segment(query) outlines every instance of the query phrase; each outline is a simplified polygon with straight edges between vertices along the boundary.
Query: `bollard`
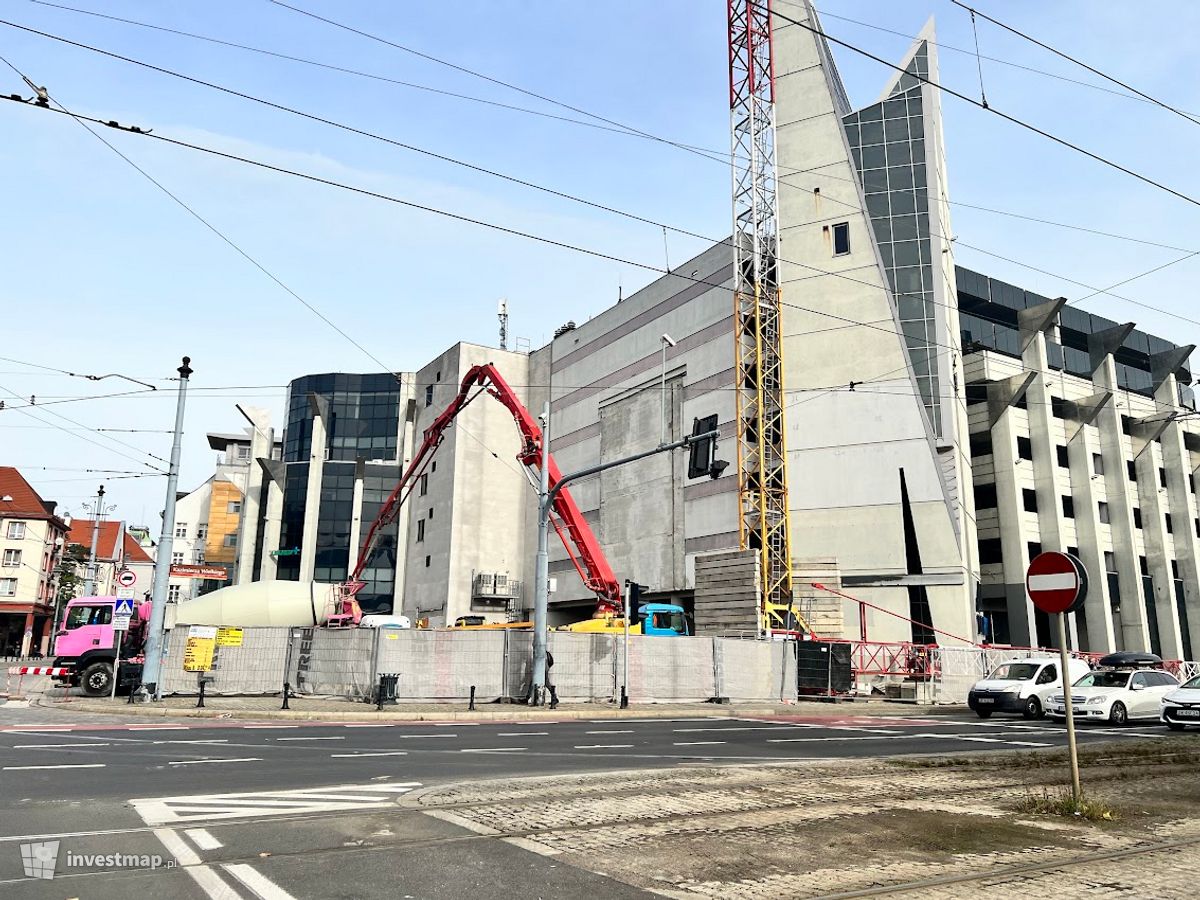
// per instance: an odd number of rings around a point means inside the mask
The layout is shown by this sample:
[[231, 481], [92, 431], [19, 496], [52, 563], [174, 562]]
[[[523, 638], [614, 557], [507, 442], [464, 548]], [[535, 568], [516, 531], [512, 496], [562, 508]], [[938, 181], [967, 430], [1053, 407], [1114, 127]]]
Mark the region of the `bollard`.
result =
[[202, 676], [199, 681], [199, 694], [196, 708], [205, 708], [205, 693], [206, 681]]
[[476, 688], [475, 684], [470, 686], [470, 691], [469, 710], [472, 711], [476, 710], [475, 704]]
[[628, 708], [629, 702], [626, 686], [622, 685], [619, 708], [624, 709]]
[[283, 688], [283, 701], [281, 709], [286, 710], [290, 709], [289, 703], [290, 693], [290, 684], [285, 681]]

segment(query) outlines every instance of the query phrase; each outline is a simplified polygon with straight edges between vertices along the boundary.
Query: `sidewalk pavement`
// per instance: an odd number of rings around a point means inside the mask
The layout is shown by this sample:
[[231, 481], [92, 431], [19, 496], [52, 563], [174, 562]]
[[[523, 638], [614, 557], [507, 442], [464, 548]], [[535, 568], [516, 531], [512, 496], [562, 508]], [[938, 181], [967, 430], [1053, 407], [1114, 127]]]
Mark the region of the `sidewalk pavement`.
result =
[[509, 703], [484, 703], [471, 712], [467, 703], [402, 703], [377, 710], [372, 705], [337, 699], [290, 698], [288, 710], [282, 710], [279, 696], [238, 697], [206, 696], [204, 709], [196, 709], [196, 697], [173, 696], [156, 703], [129, 704], [124, 696], [113, 702], [105, 698], [43, 695], [32, 699], [37, 707], [126, 716], [144, 716], [329, 721], [547, 721], [604, 718], [667, 718], [709, 716], [734, 717], [798, 717], [835, 719], [868, 716], [903, 717], [945, 715], [948, 709], [877, 701], [772, 703], [680, 703], [634, 704], [623, 710], [609, 703], [564, 703], [554, 710]]

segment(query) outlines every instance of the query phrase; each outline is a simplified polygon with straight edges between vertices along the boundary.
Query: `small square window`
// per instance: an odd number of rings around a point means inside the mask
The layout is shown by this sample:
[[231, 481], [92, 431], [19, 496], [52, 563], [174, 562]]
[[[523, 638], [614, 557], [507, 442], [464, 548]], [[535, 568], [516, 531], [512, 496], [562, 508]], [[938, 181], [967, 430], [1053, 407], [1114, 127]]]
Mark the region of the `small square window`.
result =
[[969, 447], [971, 458], [975, 458], [993, 453], [993, 447], [991, 435], [989, 431], [971, 433], [969, 440]]
[[1062, 419], [1066, 417], [1066, 405], [1063, 398], [1051, 395], [1051, 405], [1052, 417]]
[[1103, 524], [1110, 524], [1110, 513], [1108, 503], [1104, 501], [1098, 501], [1098, 515], [1099, 521]]
[[431, 556], [427, 555], [425, 558], [425, 567], [428, 568], [431, 566]]
[[833, 242], [833, 252], [835, 256], [850, 254], [849, 223], [839, 223], [832, 226]]
[[1104, 563], [1106, 572], [1114, 573], [1117, 572], [1116, 564], [1115, 553], [1111, 551], [1104, 551]]
[[998, 503], [996, 486], [993, 482], [992, 483], [978, 484], [974, 486], [974, 497], [976, 510], [996, 509]]
[[1036, 492], [1034, 489], [1022, 489], [1023, 506], [1026, 511], [1033, 512], [1037, 512], [1038, 508]]
[[1042, 546], [1040, 542], [1028, 542], [1027, 547], [1027, 551], [1031, 561], [1042, 553]]
[[1032, 451], [1032, 446], [1030, 438], [1024, 437], [1017, 437], [1017, 444], [1018, 458], [1032, 461], [1033, 456]]
[[8, 523], [7, 531], [7, 539], [12, 540], [23, 540], [25, 537], [26, 526], [24, 522], [14, 522]]
[[1056, 448], [1057, 466], [1064, 468], [1069, 468], [1068, 450], [1066, 446], [1062, 445], [1057, 445]]
[[427, 385], [425, 391], [425, 406], [428, 407], [432, 406], [434, 389], [433, 385]]
[[1103, 455], [1094, 452], [1093, 457], [1093, 470], [1095, 474], [1100, 475], [1104, 473]]
[[1075, 513], [1073, 501], [1073, 498], [1069, 496], [1061, 496], [1063, 514], [1065, 518], [1075, 518]]

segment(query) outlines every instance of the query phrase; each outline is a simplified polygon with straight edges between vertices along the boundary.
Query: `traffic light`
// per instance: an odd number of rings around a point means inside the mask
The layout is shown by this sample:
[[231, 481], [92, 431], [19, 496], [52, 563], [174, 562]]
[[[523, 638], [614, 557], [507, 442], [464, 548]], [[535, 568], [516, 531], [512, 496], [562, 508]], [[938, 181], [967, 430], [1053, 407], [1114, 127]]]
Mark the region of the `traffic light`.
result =
[[[716, 437], [707, 437], [690, 444], [688, 478], [699, 478], [707, 475], [713, 479], [719, 478], [730, 463], [715, 458], [717, 447]], [[711, 415], [706, 417], [694, 419], [692, 437], [697, 437], [717, 430], [718, 415]]]

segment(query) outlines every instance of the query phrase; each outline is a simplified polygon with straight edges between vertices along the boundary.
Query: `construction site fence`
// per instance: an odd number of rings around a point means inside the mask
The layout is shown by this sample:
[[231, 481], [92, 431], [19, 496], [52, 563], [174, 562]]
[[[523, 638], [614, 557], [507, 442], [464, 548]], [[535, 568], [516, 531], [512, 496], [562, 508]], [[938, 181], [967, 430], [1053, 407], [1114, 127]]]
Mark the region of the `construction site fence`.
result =
[[[522, 631], [283, 628], [259, 627], [242, 629], [241, 645], [217, 647], [210, 670], [200, 673], [183, 670], [188, 628], [178, 626], [170, 635], [162, 682], [164, 694], [197, 694], [202, 674], [208, 696], [280, 694], [285, 683], [293, 696], [374, 701], [382, 676], [395, 676], [395, 698], [399, 701], [465, 701], [473, 695], [477, 702], [520, 701], [530, 696], [532, 681], [532, 632]], [[550, 632], [548, 681], [562, 702], [619, 701], [623, 685], [633, 702], [787, 701], [797, 699], [796, 642], [767, 642], [707, 637], [657, 637], [596, 634]]]
[[[990, 646], [953, 646], [857, 641], [770, 641], [717, 637], [628, 637], [618, 634], [549, 633], [549, 683], [563, 702], [616, 701], [625, 687], [631, 702], [787, 701], [816, 696], [872, 696], [934, 704], [964, 704], [971, 686], [1008, 660], [1057, 657], [1057, 650]], [[527, 631], [287, 628], [281, 627], [243, 628], [238, 645], [216, 646], [210, 670], [200, 673], [183, 670], [188, 628], [171, 631], [163, 672], [163, 691], [168, 694], [196, 694], [203, 674], [208, 695], [264, 695], [281, 693], [285, 682], [294, 696], [375, 701], [381, 676], [395, 676], [395, 698], [400, 701], [465, 701], [473, 695], [477, 702], [524, 700], [531, 694], [533, 633]], [[1200, 674], [1200, 662], [1171, 660], [1165, 667], [1183, 681]], [[1095, 662], [1096, 654], [1072, 654]]]

